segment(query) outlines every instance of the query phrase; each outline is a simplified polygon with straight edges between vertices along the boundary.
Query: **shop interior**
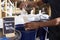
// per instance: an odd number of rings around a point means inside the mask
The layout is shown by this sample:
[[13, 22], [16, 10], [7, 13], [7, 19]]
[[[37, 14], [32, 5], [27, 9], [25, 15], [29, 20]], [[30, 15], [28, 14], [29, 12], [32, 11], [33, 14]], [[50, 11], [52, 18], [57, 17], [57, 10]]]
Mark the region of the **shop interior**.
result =
[[[45, 35], [45, 37], [43, 37], [45, 40], [49, 40], [49, 38], [48, 38], [48, 27], [39, 28], [39, 29], [28, 30], [25, 28], [24, 24], [29, 22], [36, 21], [38, 22], [38, 21], [42, 21], [45, 22], [49, 20], [51, 15], [51, 8], [50, 5], [42, 2], [42, 1], [39, 0], [0, 0], [0, 40], [41, 40], [42, 39], [40, 36]], [[40, 30], [41, 29], [41, 30]]]

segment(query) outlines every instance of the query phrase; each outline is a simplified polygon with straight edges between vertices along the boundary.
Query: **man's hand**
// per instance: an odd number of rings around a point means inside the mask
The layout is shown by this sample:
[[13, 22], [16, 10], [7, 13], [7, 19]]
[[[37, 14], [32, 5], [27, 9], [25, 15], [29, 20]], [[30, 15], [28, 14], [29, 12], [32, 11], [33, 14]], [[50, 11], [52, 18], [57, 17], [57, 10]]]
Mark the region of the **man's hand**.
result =
[[56, 25], [60, 25], [60, 17], [58, 18], [56, 18]]
[[39, 22], [28, 22], [30, 23], [26, 23], [25, 26], [26, 30], [37, 29], [39, 28]]

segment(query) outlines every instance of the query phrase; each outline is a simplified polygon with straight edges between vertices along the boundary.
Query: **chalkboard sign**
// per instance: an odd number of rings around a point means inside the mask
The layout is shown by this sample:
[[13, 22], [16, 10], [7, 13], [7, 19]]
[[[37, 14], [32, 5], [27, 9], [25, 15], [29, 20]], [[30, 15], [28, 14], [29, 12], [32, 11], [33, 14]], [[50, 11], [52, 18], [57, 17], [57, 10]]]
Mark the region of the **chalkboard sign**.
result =
[[4, 30], [4, 34], [14, 33], [15, 32], [15, 28], [14, 23], [15, 25], [14, 21], [14, 17], [5, 17], [7, 18], [3, 18], [3, 24]]

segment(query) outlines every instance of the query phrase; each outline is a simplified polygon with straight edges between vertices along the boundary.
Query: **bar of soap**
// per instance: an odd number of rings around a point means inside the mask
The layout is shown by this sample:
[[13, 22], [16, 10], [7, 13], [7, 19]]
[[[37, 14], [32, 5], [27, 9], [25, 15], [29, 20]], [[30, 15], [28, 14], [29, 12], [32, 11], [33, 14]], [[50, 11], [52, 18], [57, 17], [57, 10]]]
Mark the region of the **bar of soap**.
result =
[[5, 34], [5, 36], [9, 38], [14, 37], [15, 37], [15, 33], [11, 33], [9, 34]]

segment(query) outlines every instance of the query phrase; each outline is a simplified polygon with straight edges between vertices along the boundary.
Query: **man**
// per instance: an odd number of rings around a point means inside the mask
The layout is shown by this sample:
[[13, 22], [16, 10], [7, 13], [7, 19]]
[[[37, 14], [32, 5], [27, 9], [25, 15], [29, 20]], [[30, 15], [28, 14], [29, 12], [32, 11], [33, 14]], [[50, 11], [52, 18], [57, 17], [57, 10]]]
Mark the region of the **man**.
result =
[[51, 15], [51, 20], [50, 20], [46, 22], [33, 22], [27, 23], [25, 24], [27, 29], [29, 30], [34, 29], [36, 29], [42, 27], [47, 27], [45, 26], [49, 27], [49, 40], [60, 40], [60, 0], [43, 0], [43, 2], [48, 3], [51, 5], [51, 12], [52, 10]]

